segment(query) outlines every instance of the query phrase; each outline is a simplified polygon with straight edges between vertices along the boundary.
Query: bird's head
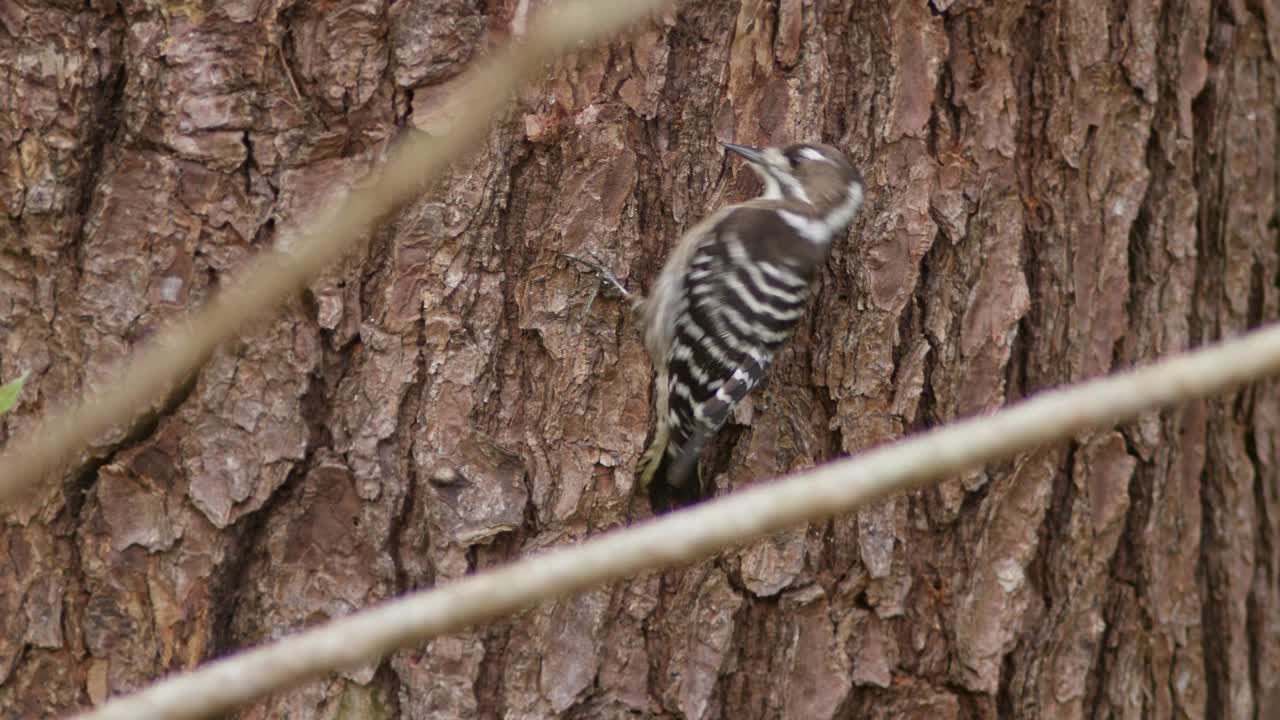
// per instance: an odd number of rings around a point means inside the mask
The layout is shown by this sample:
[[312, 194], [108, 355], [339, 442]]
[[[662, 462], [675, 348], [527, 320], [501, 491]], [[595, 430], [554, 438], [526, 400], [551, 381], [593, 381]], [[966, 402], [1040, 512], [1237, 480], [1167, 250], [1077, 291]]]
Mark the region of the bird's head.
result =
[[863, 200], [864, 186], [862, 175], [838, 149], [824, 144], [796, 144], [783, 147], [756, 148], [729, 143], [721, 143], [729, 150], [745, 158], [765, 184], [764, 198], [805, 203], [834, 231], [842, 230], [856, 213]]

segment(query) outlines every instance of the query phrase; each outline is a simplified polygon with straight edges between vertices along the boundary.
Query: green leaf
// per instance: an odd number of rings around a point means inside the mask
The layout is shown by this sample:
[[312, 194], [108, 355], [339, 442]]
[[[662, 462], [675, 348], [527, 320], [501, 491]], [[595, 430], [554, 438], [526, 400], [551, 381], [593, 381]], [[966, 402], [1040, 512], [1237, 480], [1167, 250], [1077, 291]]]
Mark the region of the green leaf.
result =
[[23, 373], [20, 377], [0, 387], [0, 415], [8, 412], [16, 403], [23, 386], [29, 375], [29, 371]]

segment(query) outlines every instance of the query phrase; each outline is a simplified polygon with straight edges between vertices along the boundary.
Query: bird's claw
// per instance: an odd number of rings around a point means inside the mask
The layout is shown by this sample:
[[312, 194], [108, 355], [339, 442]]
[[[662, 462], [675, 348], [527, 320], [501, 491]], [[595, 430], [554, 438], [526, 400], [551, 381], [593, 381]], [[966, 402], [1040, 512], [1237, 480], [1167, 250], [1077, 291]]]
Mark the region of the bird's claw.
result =
[[586, 251], [587, 259], [563, 252], [558, 253], [563, 257], [580, 265], [595, 274], [604, 286], [625, 298], [629, 298], [631, 293], [604, 264], [592, 251]]

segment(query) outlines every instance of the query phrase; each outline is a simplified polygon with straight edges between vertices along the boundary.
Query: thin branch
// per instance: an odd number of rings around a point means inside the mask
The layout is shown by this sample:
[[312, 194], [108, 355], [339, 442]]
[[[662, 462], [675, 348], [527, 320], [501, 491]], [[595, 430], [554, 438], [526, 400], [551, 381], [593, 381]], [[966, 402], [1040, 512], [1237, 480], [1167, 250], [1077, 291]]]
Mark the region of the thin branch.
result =
[[411, 133], [368, 185], [355, 188], [339, 207], [323, 216], [293, 242], [280, 242], [282, 249], [265, 252], [211, 302], [182, 322], [175, 323], [125, 363], [121, 372], [92, 397], [48, 420], [0, 456], [0, 503], [30, 490], [41, 480], [50, 481], [73, 462], [90, 442], [114, 428], [126, 426], [200, 366], [218, 345], [236, 336], [251, 322], [277, 310], [323, 270], [353, 248], [376, 222], [421, 193], [424, 185], [484, 138], [493, 117], [504, 107], [520, 82], [537, 73], [550, 58], [586, 43], [598, 41], [670, 4], [671, 0], [572, 0], [560, 3], [539, 14], [538, 22], [525, 38], [469, 72], [455, 103], [457, 118], [445, 132]]
[[429, 638], [499, 618], [534, 604], [641, 573], [701, 559], [788, 527], [841, 514], [889, 494], [917, 488], [1039, 446], [1180, 402], [1206, 397], [1280, 371], [1280, 326], [1273, 327], [1141, 369], [1042, 394], [993, 415], [971, 419], [775, 482], [758, 485], [709, 503], [475, 575], [440, 588], [400, 598], [268, 645], [232, 656], [162, 682], [136, 694], [109, 702], [84, 718], [195, 718], [230, 710], [262, 696], [347, 667], [352, 667]]

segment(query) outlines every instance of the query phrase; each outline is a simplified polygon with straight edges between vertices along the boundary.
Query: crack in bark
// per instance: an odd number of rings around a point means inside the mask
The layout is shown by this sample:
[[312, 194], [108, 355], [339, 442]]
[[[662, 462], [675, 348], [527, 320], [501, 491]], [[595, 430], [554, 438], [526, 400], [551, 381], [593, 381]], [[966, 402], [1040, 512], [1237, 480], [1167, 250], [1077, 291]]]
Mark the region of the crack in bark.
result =
[[[1265, 599], [1258, 597], [1258, 575], [1273, 579], [1276, 569], [1268, 567], [1267, 560], [1272, 557], [1271, 549], [1270, 524], [1266, 522], [1267, 497], [1264, 485], [1268, 482], [1268, 476], [1257, 446], [1254, 408], [1250, 407], [1249, 411], [1243, 414], [1245, 450], [1252, 467], [1254, 480], [1252, 488], [1259, 519], [1255, 524], [1255, 564], [1253, 576], [1245, 606], [1246, 612], [1245, 624], [1249, 651], [1249, 678], [1256, 709], [1265, 707], [1268, 699], [1264, 691], [1264, 679], [1270, 670], [1264, 667], [1264, 645], [1270, 638], [1267, 632], [1268, 622]], [[1255, 402], [1254, 391], [1247, 390], [1251, 407]]]
[[[75, 267], [78, 277], [83, 277], [85, 263], [84, 246], [87, 236], [87, 226], [90, 212], [108, 148], [114, 146], [124, 125], [124, 95], [128, 80], [123, 56], [113, 66], [107, 82], [110, 88], [99, 101], [95, 120], [103, 121], [90, 123], [96, 129], [89, 134], [87, 160], [79, 178], [79, 205], [77, 209], [78, 224], [76, 236], [71, 242], [76, 258]], [[124, 29], [112, 34], [116, 52], [123, 55]], [[123, 22], [123, 10], [117, 6], [116, 16]]]

